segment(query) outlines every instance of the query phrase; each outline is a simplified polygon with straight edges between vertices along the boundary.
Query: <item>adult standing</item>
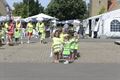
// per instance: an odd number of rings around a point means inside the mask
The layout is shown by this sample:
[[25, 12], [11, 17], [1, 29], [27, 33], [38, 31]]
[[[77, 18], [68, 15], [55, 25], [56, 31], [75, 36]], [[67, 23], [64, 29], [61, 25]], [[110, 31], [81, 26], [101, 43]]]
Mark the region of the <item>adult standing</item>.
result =
[[26, 43], [30, 43], [30, 40], [32, 36], [33, 30], [33, 28], [32, 21], [29, 21], [27, 25], [27, 30], [28, 42]]
[[65, 28], [63, 28], [65, 32], [69, 32], [68, 31], [69, 26], [66, 22], [64, 26], [63, 27]]
[[44, 22], [39, 21], [36, 25], [38, 32], [39, 32], [40, 40], [41, 43], [44, 43], [45, 37], [46, 35], [45, 30], [45, 26]]
[[2, 33], [1, 24], [0, 27], [0, 48], [2, 45]]

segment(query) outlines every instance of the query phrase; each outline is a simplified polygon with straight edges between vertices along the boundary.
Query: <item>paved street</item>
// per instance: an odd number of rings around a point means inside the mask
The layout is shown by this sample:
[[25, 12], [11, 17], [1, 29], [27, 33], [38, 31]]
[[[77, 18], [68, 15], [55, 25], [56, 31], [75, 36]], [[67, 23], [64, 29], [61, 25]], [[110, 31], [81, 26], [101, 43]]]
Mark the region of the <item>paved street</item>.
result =
[[[120, 80], [120, 23], [120, 0], [0, 0], [0, 57], [0, 80]], [[51, 52], [53, 49], [51, 49], [52, 41], [55, 43], [54, 50], [58, 50], [60, 41], [59, 37], [63, 40], [65, 38], [64, 52], [67, 53], [70, 47], [69, 43], [70, 43], [69, 39], [74, 38], [80, 37], [80, 41], [78, 42], [79, 48], [77, 52], [81, 54], [75, 61], [71, 62], [65, 60], [61, 59], [59, 63], [52, 58], [55, 58], [55, 55], [51, 56]], [[77, 40], [72, 39], [73, 46], [71, 45], [72, 48], [77, 46], [73, 43]], [[50, 37], [57, 37], [52, 40]], [[43, 41], [44, 37], [46, 39]], [[13, 42], [13, 44], [9, 44]], [[68, 42], [65, 41], [68, 40]]]
[[20, 64], [15, 63], [15, 64], [13, 63], [9, 64], [11, 63], [4, 63], [2, 64], [1, 62], [0, 67], [0, 80], [120, 80], [120, 64], [71, 64], [67, 65], [61, 64], [39, 64], [33, 63], [35, 64], [29, 63], [18, 63]]
[[32, 43], [28, 44], [26, 43], [18, 45], [12, 46], [8, 46], [6, 45], [1, 48], [0, 49], [0, 80], [120, 80], [120, 47], [119, 45], [115, 45], [114, 42], [116, 40], [109, 40], [89, 39], [81, 39], [79, 45], [80, 43], [80, 53], [81, 57], [77, 60], [73, 64], [65, 65], [61, 63], [59, 64], [55, 64], [51, 63], [52, 59], [50, 57], [49, 58], [51, 41], [48, 38], [47, 42], [49, 43], [45, 44], [40, 44], [37, 40], [33, 40]]
[[[42, 44], [37, 41], [39, 40], [34, 39], [33, 38], [32, 43], [28, 44], [26, 43], [18, 45], [12, 46], [8, 46], [6, 45], [1, 48], [0, 49], [0, 60], [1, 64], [2, 62], [17, 63], [15, 62], [20, 63], [27, 63], [25, 62], [30, 63], [51, 63], [52, 59], [49, 57], [50, 53], [50, 51], [51, 41], [49, 39], [45, 40], [49, 43], [45, 44]], [[76, 63], [120, 63], [120, 45], [115, 45], [114, 42], [116, 40], [112, 39], [81, 39], [79, 45], [80, 45], [80, 49], [79, 49], [81, 57], [80, 56], [79, 60], [76, 60]]]

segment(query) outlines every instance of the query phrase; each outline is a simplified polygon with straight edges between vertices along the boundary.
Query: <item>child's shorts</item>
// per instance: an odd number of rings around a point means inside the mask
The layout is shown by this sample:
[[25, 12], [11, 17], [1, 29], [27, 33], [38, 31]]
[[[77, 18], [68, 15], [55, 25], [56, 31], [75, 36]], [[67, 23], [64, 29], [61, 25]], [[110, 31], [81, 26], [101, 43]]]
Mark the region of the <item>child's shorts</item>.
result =
[[32, 32], [28, 32], [27, 34], [28, 36], [32, 36]]
[[16, 43], [18, 40], [19, 42], [19, 38], [15, 38]]
[[77, 54], [77, 49], [72, 49], [71, 52], [71, 54]]
[[67, 58], [71, 56], [69, 55], [67, 55], [63, 54], [63, 58]]
[[55, 51], [52, 53], [56, 54], [60, 54], [62, 52], [60, 51]]

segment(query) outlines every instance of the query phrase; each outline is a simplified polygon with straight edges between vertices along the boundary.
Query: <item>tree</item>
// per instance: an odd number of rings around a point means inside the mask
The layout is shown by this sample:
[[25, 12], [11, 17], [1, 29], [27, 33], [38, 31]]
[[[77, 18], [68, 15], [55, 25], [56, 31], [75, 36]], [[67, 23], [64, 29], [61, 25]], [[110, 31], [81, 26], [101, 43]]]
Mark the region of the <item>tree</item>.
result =
[[29, 0], [29, 13], [30, 11], [29, 16], [31, 16], [36, 15], [43, 12], [44, 9], [41, 4], [40, 5], [38, 0], [36, 0], [36, 2], [33, 0]]
[[31, 16], [36, 15], [43, 12], [44, 9], [45, 8], [40, 5], [42, 4], [39, 4], [39, 0], [34, 1], [36, 0], [23, 0], [23, 2], [18, 3], [14, 3], [14, 5], [13, 5], [15, 9], [14, 11], [13, 9], [13, 15], [16, 16], [20, 16], [24, 18]]
[[87, 11], [86, 5], [84, 1], [82, 0], [51, 0], [51, 1], [48, 5], [47, 9], [45, 11], [46, 13], [52, 16], [54, 16], [60, 19], [60, 20], [73, 19], [84, 19]]
[[[14, 3], [14, 5], [13, 5], [15, 9], [13, 11], [13, 15], [15, 16], [19, 16], [26, 17], [26, 13], [25, 15], [24, 11], [25, 13], [25, 9], [23, 8], [26, 8], [26, 4], [25, 6], [22, 2], [18, 3]], [[24, 15], [23, 14], [24, 12]]]
[[104, 6], [100, 9], [100, 10], [98, 14], [100, 15], [101, 14], [105, 13], [106, 10]]

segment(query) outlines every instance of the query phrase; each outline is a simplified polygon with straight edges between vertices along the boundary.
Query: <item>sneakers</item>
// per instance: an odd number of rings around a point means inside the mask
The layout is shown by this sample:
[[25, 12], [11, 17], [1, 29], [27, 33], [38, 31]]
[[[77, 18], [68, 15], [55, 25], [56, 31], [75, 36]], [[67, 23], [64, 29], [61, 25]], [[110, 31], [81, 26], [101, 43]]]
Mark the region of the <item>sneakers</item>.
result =
[[23, 44], [22, 40], [21, 43], [22, 44]]
[[63, 63], [65, 64], [69, 64], [69, 61], [67, 60]]
[[30, 42], [31, 41], [27, 41], [28, 45]]
[[6, 42], [6, 45], [10, 44], [8, 43], [10, 42]]

